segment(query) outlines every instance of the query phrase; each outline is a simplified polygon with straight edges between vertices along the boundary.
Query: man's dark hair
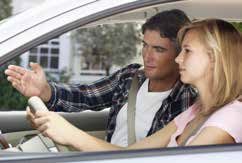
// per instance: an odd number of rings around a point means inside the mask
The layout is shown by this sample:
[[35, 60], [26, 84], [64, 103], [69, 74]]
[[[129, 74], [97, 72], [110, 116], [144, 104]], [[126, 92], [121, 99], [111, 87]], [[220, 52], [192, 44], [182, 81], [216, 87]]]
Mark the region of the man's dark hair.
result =
[[143, 24], [142, 29], [142, 33], [144, 34], [146, 30], [154, 30], [160, 32], [160, 36], [165, 38], [169, 38], [174, 44], [178, 54], [180, 50], [180, 45], [179, 47], [176, 37], [177, 39], [177, 34], [180, 29], [185, 25], [189, 24], [190, 22], [190, 21], [187, 15], [182, 11], [177, 9], [172, 9], [174, 10], [169, 10], [161, 12], [155, 15], [150, 18]]

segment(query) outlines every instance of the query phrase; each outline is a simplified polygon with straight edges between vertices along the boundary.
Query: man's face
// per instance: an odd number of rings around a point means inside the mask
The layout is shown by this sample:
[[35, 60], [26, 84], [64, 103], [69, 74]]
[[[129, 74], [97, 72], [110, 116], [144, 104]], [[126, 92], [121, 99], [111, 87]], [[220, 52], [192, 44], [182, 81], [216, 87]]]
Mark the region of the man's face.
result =
[[161, 37], [159, 32], [154, 30], [146, 30], [144, 34], [143, 43], [143, 48], [142, 50], [144, 65], [145, 76], [151, 80], [166, 80], [169, 78], [173, 77], [178, 76], [179, 73], [178, 66], [175, 62], [175, 59], [177, 55], [176, 50], [173, 43], [167, 38], [163, 38]]

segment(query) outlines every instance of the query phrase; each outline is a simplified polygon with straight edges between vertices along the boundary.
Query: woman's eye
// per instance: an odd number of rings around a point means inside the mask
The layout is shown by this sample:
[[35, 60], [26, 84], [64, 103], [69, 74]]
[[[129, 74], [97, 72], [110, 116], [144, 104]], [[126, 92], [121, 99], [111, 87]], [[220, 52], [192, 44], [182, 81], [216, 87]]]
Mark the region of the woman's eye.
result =
[[192, 50], [186, 49], [184, 49], [185, 53], [190, 53], [191, 51]]

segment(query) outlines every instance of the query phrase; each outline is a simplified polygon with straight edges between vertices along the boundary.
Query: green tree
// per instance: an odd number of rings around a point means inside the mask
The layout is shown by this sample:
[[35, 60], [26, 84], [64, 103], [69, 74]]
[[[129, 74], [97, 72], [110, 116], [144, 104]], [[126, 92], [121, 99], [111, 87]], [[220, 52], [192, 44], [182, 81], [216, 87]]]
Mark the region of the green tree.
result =
[[113, 64], [120, 66], [125, 64], [136, 56], [137, 52], [137, 45], [139, 38], [139, 33], [137, 29], [137, 25], [129, 23], [129, 24], [104, 25], [93, 28], [79, 29], [76, 36], [77, 42], [79, 42], [81, 47], [80, 48], [82, 55], [85, 59], [88, 68], [92, 64], [102, 65], [106, 72], [106, 75], [110, 75], [109, 74], [110, 69]]
[[232, 23], [241, 33], [242, 31], [242, 22], [234, 22]]
[[[5, 77], [4, 72], [7, 67], [7, 65], [12, 64], [14, 64], [19, 65], [20, 61], [20, 59], [18, 56], [16, 59], [4, 65], [1, 65], [0, 70], [0, 87], [1, 85], [0, 94], [0, 109], [1, 111], [6, 110], [18, 110], [25, 109], [26, 103], [26, 98], [25, 98], [12, 87], [10, 83], [6, 80], [6, 75]], [[11, 4], [11, 0], [1, 0], [0, 3], [0, 20], [1, 20], [7, 17], [11, 16], [12, 9]]]
[[11, 4], [12, 0], [1, 0], [0, 3], [0, 20], [4, 19], [10, 16], [12, 12], [12, 9]]

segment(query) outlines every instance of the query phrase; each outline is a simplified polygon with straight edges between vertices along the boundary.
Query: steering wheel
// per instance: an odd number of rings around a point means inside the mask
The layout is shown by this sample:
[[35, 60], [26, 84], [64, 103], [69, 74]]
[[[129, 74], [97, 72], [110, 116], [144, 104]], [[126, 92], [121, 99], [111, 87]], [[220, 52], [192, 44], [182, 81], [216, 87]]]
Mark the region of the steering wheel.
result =
[[24, 136], [19, 142], [17, 146], [13, 147], [11, 147], [4, 137], [4, 136], [0, 134], [0, 145], [2, 150], [18, 152], [68, 152], [75, 151], [74, 149], [68, 146], [61, 145], [56, 143], [49, 138], [44, 136], [40, 133], [35, 133], [37, 134], [29, 134]]
[[40, 133], [38, 134], [25, 135], [22, 139], [17, 146], [17, 147], [20, 151], [27, 152], [69, 152], [73, 150], [67, 146], [61, 145], [56, 143], [52, 140], [49, 138], [44, 136]]
[[[51, 152], [65, 152], [70, 151], [68, 147], [66, 146], [61, 145], [54, 142], [49, 138], [44, 136], [41, 134], [36, 134], [38, 135], [34, 137], [29, 140], [30, 141], [35, 138], [37, 140], [34, 140], [44, 144], [47, 149]], [[48, 111], [48, 109], [42, 100], [37, 96], [33, 96], [28, 99], [28, 106], [29, 106], [31, 111], [34, 113], [38, 110], [47, 111]], [[39, 139], [41, 141], [38, 141], [38, 137]], [[29, 147], [27, 144], [27, 148]], [[22, 147], [24, 145], [23, 143]], [[43, 147], [42, 149], [44, 149]], [[34, 141], [33, 142], [34, 144]], [[20, 146], [21, 148], [21, 145]]]
[[2, 134], [0, 134], [0, 143], [2, 147], [2, 149], [6, 149], [10, 147], [8, 143], [4, 137], [3, 138]]

